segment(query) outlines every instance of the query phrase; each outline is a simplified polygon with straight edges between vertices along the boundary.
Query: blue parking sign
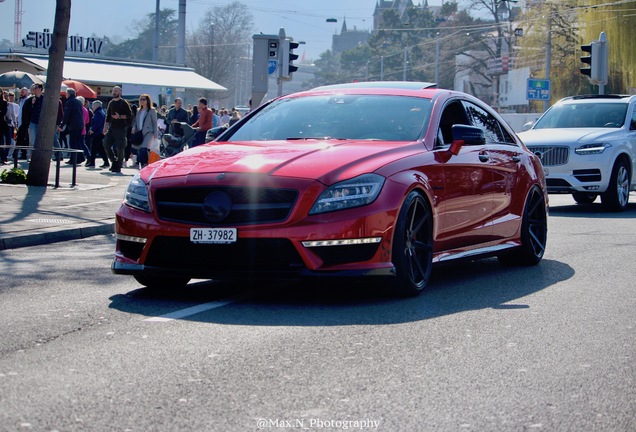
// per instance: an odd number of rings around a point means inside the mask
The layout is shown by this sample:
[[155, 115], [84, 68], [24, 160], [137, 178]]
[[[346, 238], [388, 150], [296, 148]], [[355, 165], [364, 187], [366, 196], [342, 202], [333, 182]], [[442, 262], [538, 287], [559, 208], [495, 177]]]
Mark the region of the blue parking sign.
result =
[[550, 100], [550, 80], [542, 79], [527, 79], [527, 100]]

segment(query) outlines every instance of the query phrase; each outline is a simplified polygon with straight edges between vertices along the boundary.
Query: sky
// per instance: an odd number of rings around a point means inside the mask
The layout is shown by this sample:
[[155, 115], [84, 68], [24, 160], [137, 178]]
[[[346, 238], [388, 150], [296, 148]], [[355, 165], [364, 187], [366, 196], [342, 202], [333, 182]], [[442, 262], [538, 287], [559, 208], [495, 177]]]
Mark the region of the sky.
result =
[[[280, 27], [284, 28], [287, 36], [306, 43], [297, 50], [301, 56], [305, 52], [307, 59], [317, 59], [321, 53], [331, 48], [332, 35], [340, 32], [345, 17], [348, 29], [369, 30], [373, 28], [373, 14], [377, 0], [237, 0], [247, 6], [253, 17], [255, 33], [271, 34], [278, 35]], [[149, 13], [154, 13], [156, 6], [156, 0], [72, 0], [72, 7], [69, 34], [83, 36], [118, 36], [125, 39], [134, 35], [133, 21], [142, 19]], [[54, 22], [55, 8], [55, 0], [22, 0], [22, 39], [30, 31], [42, 31], [46, 28], [52, 31]], [[211, 8], [231, 4], [230, 0], [187, 0], [186, 11], [186, 31], [192, 31], [199, 26], [201, 17]], [[0, 39], [14, 40], [15, 5], [16, 0], [0, 0]], [[160, 7], [178, 10], [179, 0], [160, 0]], [[337, 18], [337, 23], [326, 23], [327, 18]], [[429, 5], [440, 5], [441, 1], [429, 0]]]

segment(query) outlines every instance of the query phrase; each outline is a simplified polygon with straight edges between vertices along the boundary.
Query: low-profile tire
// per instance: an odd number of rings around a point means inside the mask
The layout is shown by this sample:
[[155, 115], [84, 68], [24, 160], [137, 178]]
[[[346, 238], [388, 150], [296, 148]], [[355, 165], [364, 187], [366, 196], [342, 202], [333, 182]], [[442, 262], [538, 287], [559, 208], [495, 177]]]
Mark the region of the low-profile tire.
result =
[[400, 296], [415, 296], [421, 293], [427, 286], [432, 269], [433, 241], [432, 232], [433, 222], [431, 209], [422, 194], [416, 191], [412, 191], [408, 195], [399, 212], [395, 228], [392, 252], [392, 261], [396, 270], [396, 276], [393, 282], [394, 291]]
[[576, 192], [572, 194], [573, 199], [579, 204], [591, 204], [596, 200], [597, 196], [597, 194], [591, 193], [580, 192]]
[[521, 229], [521, 245], [509, 252], [498, 256], [500, 262], [505, 265], [537, 265], [542, 259], [545, 251], [547, 238], [547, 213], [545, 199], [544, 195], [539, 188], [533, 186], [527, 198], [522, 220]]
[[617, 160], [613, 168], [608, 188], [605, 192], [601, 194], [601, 199], [603, 207], [608, 211], [620, 212], [626, 210], [628, 206], [630, 186], [630, 174], [627, 162], [622, 158]]
[[160, 290], [173, 290], [185, 287], [189, 282], [191, 278], [183, 277], [176, 277], [154, 276], [140, 274], [138, 275], [134, 275], [134, 277], [138, 283], [151, 289]]

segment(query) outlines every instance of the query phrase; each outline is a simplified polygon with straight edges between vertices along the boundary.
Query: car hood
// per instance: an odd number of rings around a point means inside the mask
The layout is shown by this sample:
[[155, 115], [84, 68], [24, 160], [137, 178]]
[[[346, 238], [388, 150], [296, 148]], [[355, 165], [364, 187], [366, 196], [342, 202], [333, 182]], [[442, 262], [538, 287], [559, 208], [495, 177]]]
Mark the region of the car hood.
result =
[[306, 141], [279, 141], [257, 142], [213, 143], [199, 146], [150, 166], [153, 171], [151, 178], [164, 178], [178, 176], [214, 173], [247, 173], [299, 178], [317, 179], [326, 183], [332, 183], [340, 178], [349, 178], [374, 171], [390, 162], [412, 154], [425, 151], [424, 143], [420, 142], [408, 143], [361, 140], [357, 141], [341, 141], [335, 140], [321, 141], [310, 140]]
[[576, 146], [581, 144], [601, 142], [608, 139], [617, 134], [621, 129], [595, 128], [547, 128], [545, 129], [533, 129], [517, 134], [526, 146], [541, 145], [565, 145]]

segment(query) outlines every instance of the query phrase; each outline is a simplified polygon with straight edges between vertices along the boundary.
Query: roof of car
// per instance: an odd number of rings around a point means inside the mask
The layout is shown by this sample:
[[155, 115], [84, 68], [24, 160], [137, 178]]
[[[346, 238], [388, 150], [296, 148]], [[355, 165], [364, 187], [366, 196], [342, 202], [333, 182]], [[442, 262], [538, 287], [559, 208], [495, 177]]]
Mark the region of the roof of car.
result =
[[596, 102], [600, 101], [607, 102], [628, 102], [632, 98], [636, 98], [636, 96], [634, 95], [608, 94], [610, 95], [596, 95], [593, 94], [589, 95], [584, 95], [570, 96], [562, 99], [558, 102], [569, 102], [574, 101], [578, 102], [585, 101]]
[[377, 89], [381, 88], [392, 89], [415, 90], [437, 88], [437, 84], [428, 82], [418, 82], [396, 81], [372, 81], [370, 82], [364, 82], [348, 83], [320, 86], [311, 90], [315, 91], [362, 88], [375, 88]]

